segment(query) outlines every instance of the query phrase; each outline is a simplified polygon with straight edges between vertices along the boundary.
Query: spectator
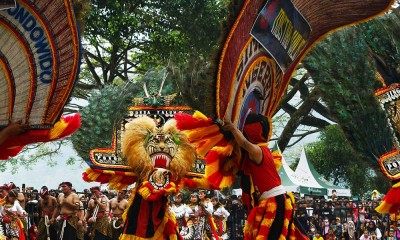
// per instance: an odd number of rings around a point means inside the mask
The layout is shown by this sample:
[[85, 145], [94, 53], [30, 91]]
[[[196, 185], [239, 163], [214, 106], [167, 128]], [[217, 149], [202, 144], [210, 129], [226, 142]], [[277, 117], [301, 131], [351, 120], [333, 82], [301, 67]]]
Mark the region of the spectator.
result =
[[325, 239], [321, 236], [320, 232], [316, 232], [315, 235], [316, 236], [312, 239], [315, 240], [323, 240]]
[[329, 228], [328, 233], [324, 236], [325, 238], [325, 240], [336, 240], [337, 238], [335, 234], [334, 233], [333, 229], [331, 228]]
[[396, 238], [394, 231], [395, 233], [395, 230], [391, 228], [389, 231], [388, 236], [386, 239], [389, 240], [398, 240], [397, 236]]
[[394, 236], [398, 239], [396, 240], [400, 240], [400, 220], [398, 220], [396, 225], [396, 229], [394, 231]]
[[382, 238], [382, 234], [379, 228], [377, 228], [374, 221], [369, 221], [368, 225], [367, 225], [366, 229], [369, 233], [372, 238], [372, 233], [374, 233], [376, 237], [376, 239], [380, 240]]
[[363, 234], [360, 238], [360, 240], [370, 240], [369, 233], [366, 229]]
[[344, 229], [343, 236], [345, 240], [353, 240], [357, 239], [357, 236], [355, 226], [353, 221], [349, 221], [347, 224], [346, 228]]

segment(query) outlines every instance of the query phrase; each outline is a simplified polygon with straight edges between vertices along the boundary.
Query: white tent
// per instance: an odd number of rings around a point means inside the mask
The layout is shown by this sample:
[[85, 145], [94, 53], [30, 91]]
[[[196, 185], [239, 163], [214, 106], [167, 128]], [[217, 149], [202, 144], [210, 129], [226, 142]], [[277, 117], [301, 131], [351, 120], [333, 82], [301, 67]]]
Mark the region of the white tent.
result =
[[333, 185], [317, 172], [311, 162], [308, 161], [306, 155], [304, 148], [303, 148], [298, 165], [295, 171], [296, 180], [302, 184], [312, 186], [320, 187], [328, 189], [328, 196], [332, 196], [332, 190], [336, 190], [338, 196], [350, 197], [351, 193], [350, 189], [345, 188], [338, 186]]
[[[282, 155], [282, 165], [278, 172], [281, 178], [282, 185], [285, 187], [286, 191], [293, 192], [297, 192], [303, 194], [307, 194], [318, 195], [322, 196], [327, 195], [327, 189], [322, 187], [315, 184], [314, 185], [310, 185], [306, 183], [298, 181], [299, 177], [296, 177], [296, 176], [295, 172], [291, 169], [286, 161]], [[280, 152], [279, 148], [276, 143], [272, 151], [279, 151], [280, 154]]]

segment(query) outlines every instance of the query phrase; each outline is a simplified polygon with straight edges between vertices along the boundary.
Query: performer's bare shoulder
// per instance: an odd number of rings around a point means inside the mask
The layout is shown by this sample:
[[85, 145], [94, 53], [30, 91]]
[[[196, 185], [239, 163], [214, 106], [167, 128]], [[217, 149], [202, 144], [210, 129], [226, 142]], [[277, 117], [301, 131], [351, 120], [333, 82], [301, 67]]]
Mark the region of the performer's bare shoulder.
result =
[[79, 204], [80, 202], [79, 197], [76, 193], [72, 192], [68, 193], [60, 193], [58, 199], [58, 200], [60, 207], [60, 214], [68, 215], [73, 214], [77, 212], [79, 208]]
[[113, 214], [122, 214], [124, 211], [128, 206], [128, 201], [126, 199], [118, 200], [118, 198], [117, 197], [110, 199], [110, 207]]
[[57, 199], [55, 197], [51, 196], [50, 195], [47, 199], [41, 198], [39, 200], [39, 205], [42, 212], [47, 212], [52, 213], [57, 206]]

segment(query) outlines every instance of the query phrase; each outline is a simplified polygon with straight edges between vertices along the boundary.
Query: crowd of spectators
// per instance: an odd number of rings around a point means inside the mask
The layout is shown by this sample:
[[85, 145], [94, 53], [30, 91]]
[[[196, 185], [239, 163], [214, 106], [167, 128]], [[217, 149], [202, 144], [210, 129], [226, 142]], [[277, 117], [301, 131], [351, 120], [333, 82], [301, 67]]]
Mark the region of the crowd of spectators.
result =
[[[296, 202], [296, 219], [301, 227], [311, 240], [316, 239], [335, 239], [339, 240], [356, 239], [400, 240], [400, 214], [379, 214], [374, 209], [380, 204], [381, 198], [379, 197], [363, 199], [356, 199], [348, 197], [338, 197], [334, 195], [328, 198], [323, 196], [300, 196], [300, 194], [295, 194]], [[227, 231], [230, 239], [237, 240], [243, 239], [243, 229], [248, 212], [241, 202], [241, 196], [234, 195], [228, 196], [219, 195], [230, 215], [227, 220]], [[27, 201], [26, 210], [30, 217], [30, 221], [35, 222], [35, 212], [39, 211], [37, 207], [37, 201], [39, 197], [38, 191], [34, 189], [28, 188], [23, 191], [26, 196]], [[84, 205], [90, 197], [90, 191], [86, 189], [78, 193]], [[114, 197], [116, 193], [113, 191], [104, 191], [103, 193], [110, 199]], [[57, 197], [58, 190], [49, 190], [52, 196]], [[215, 197], [214, 192], [209, 192], [208, 198]]]

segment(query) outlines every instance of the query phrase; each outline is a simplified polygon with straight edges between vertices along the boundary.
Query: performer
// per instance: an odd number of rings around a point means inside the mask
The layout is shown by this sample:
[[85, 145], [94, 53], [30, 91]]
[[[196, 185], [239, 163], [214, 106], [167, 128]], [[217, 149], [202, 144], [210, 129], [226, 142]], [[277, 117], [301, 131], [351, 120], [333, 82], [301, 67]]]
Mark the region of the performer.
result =
[[[10, 190], [14, 190], [18, 193], [17, 200], [24, 211], [26, 211], [26, 199], [23, 193], [19, 191], [19, 188], [12, 182], [10, 182], [7, 187]], [[20, 218], [21, 221], [24, 227], [24, 234], [27, 235], [28, 233], [28, 224], [27, 219], [29, 219], [29, 211], [27, 214], [27, 217], [24, 217]]]
[[227, 219], [230, 215], [230, 214], [225, 208], [218, 200], [215, 196], [211, 200], [212, 205], [213, 203], [213, 214], [215, 222], [216, 223], [218, 236], [219, 236], [224, 239], [228, 239], [226, 235], [226, 223]]
[[17, 200], [18, 192], [15, 190], [10, 190], [7, 195], [4, 201], [2, 199], [0, 207], [0, 211], [3, 217], [3, 221], [5, 226], [5, 236], [10, 240], [24, 240], [26, 239], [24, 231], [24, 227], [20, 218], [24, 218], [27, 214], [22, 208]]
[[111, 234], [110, 233], [110, 229], [109, 206], [109, 201], [107, 197], [101, 193], [99, 185], [94, 187], [90, 188], [92, 195], [89, 201], [88, 206], [88, 210], [86, 218], [88, 223], [90, 226], [90, 234], [92, 239], [97, 240], [110, 239]]
[[38, 228], [37, 239], [40, 240], [47, 240], [49, 236], [51, 240], [57, 240], [57, 231], [55, 225], [55, 219], [57, 212], [56, 210], [58, 207], [57, 199], [49, 194], [48, 188], [45, 186], [43, 186], [40, 191], [39, 208], [40, 208], [41, 218], [39, 222]]
[[[197, 192], [193, 192], [190, 196], [190, 201], [188, 211], [189, 220], [188, 221], [188, 230], [191, 228], [194, 230], [192, 238], [184, 237], [187, 236], [182, 234], [182, 235], [185, 239], [189, 239], [200, 240], [205, 239], [205, 220], [202, 208], [200, 205], [200, 200], [199, 195]], [[190, 234], [192, 231], [188, 231]]]
[[128, 206], [128, 202], [125, 198], [126, 194], [126, 190], [123, 190], [119, 191], [117, 196], [111, 199], [109, 205], [110, 205], [112, 220], [111, 226], [112, 234], [112, 239], [114, 240], [118, 240], [120, 235], [123, 233], [123, 222], [122, 215], [127, 208]]
[[189, 216], [187, 211], [188, 206], [183, 202], [183, 195], [182, 193], [178, 193], [175, 197], [175, 201], [172, 203], [171, 210], [174, 214], [176, 219], [179, 231], [181, 231], [184, 226], [185, 228], [187, 224], [187, 220], [186, 220]]
[[58, 234], [58, 239], [63, 240], [73, 240], [78, 239], [77, 234], [78, 225], [82, 225], [84, 223], [78, 218], [77, 214], [80, 207], [80, 201], [78, 195], [72, 191], [72, 183], [68, 182], [63, 182], [59, 185], [62, 190], [58, 197], [59, 211], [60, 215], [57, 217], [57, 221], [61, 224]]
[[[80, 221], [80, 223], [78, 220], [77, 237], [79, 239], [84, 239], [87, 231], [87, 224], [85, 218], [85, 207], [80, 197], [79, 205], [79, 209], [76, 215]], [[77, 194], [76, 190], [73, 188], [72, 187], [72, 192], [76, 194]], [[79, 193], [78, 196], [79, 198]]]
[[202, 189], [200, 191], [199, 189], [199, 194], [200, 204], [203, 208], [204, 212], [206, 215], [207, 221], [205, 221], [205, 228], [206, 234], [209, 239], [211, 239], [213, 234], [211, 228], [212, 230], [212, 225], [214, 221], [212, 214], [213, 214], [213, 206], [209, 198], [206, 197], [206, 190]]
[[[254, 188], [255, 206], [250, 213], [244, 229], [245, 239], [266, 239], [270, 240], [292, 238], [297, 234], [296, 239], [307, 239], [307, 237], [296, 230], [292, 220], [294, 205], [292, 198], [287, 197], [285, 189], [281, 184], [281, 179], [275, 166], [272, 154], [265, 144], [269, 139], [271, 131], [271, 127], [269, 119], [262, 115], [250, 113], [245, 122], [243, 133], [229, 120], [225, 120], [223, 129], [232, 133], [235, 141], [244, 150], [242, 154], [242, 170], [246, 176], [250, 176], [248, 183], [252, 182]], [[251, 186], [242, 186], [245, 192], [251, 192], [247, 190], [252, 187]], [[246, 180], [243, 176], [241, 180]]]

